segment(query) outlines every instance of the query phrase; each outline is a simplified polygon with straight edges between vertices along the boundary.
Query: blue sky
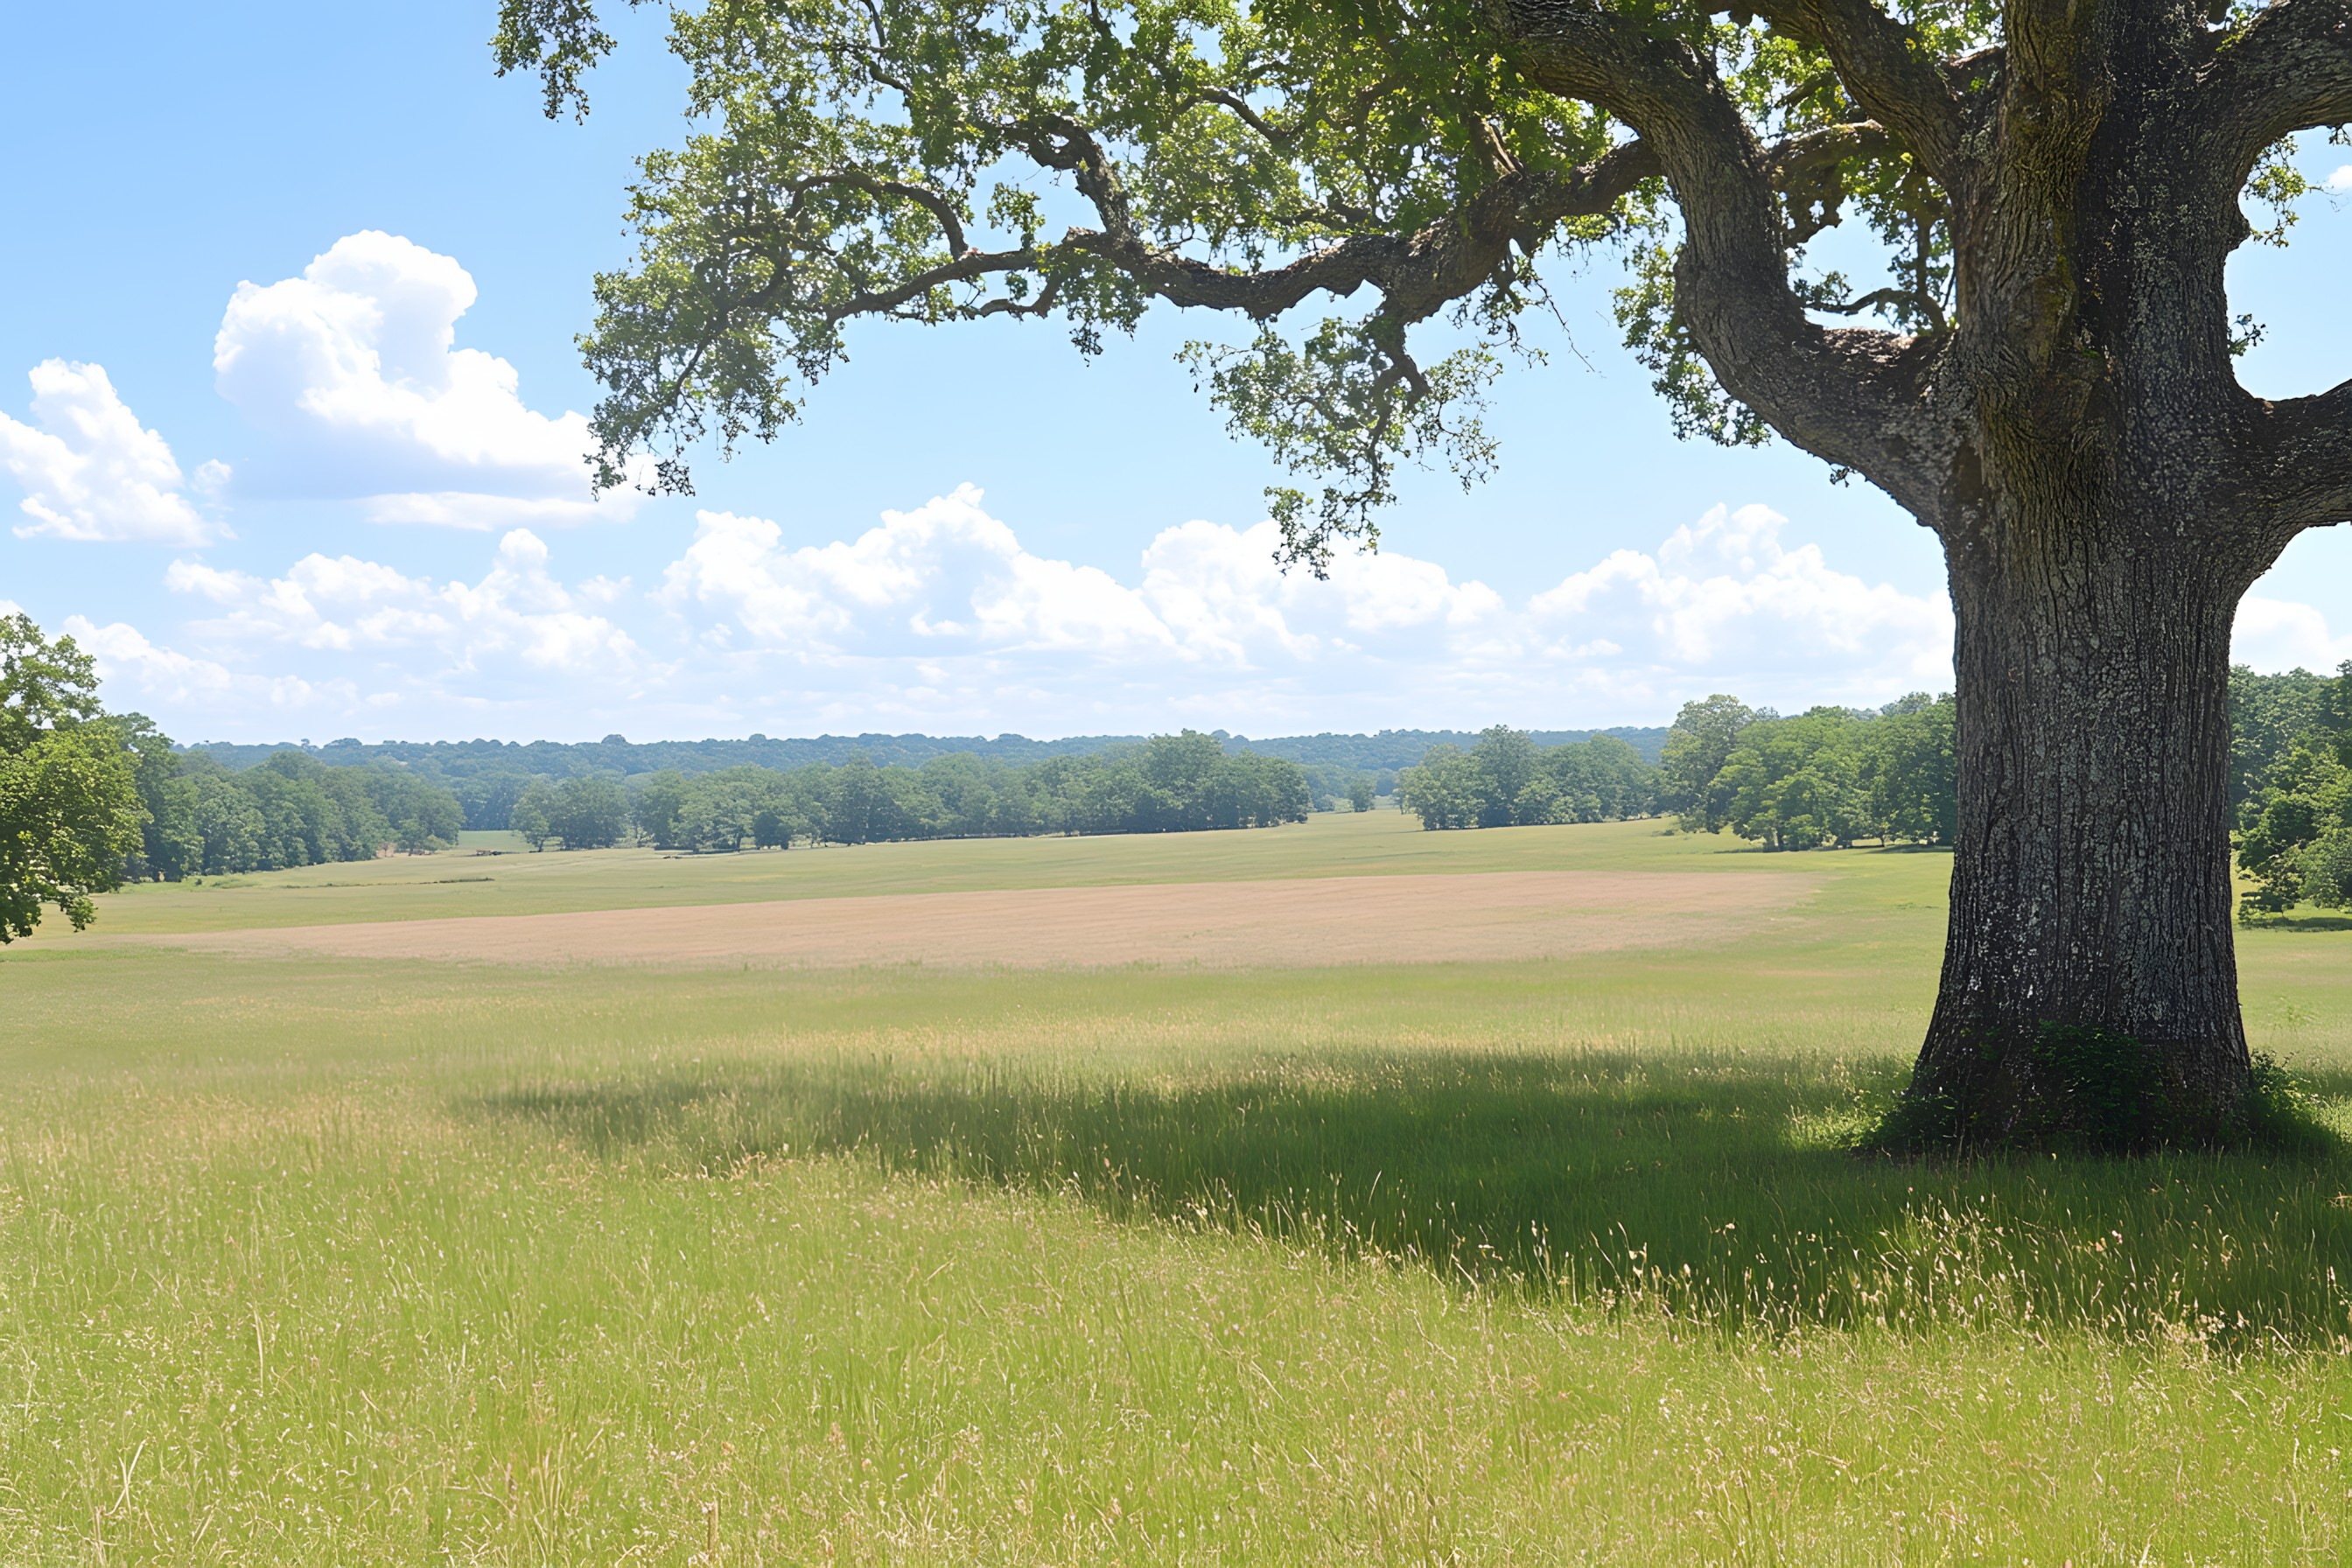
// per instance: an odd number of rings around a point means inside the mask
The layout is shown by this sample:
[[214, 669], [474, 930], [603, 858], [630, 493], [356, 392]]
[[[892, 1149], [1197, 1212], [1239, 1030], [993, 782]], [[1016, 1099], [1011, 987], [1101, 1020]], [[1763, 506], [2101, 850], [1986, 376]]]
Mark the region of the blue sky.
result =
[[[1664, 721], [1685, 698], [1723, 689], [1783, 707], [1879, 700], [1948, 680], [1949, 616], [1934, 542], [1883, 498], [1784, 447], [1737, 453], [1680, 443], [1608, 322], [1609, 258], [1555, 279], [1569, 331], [1497, 391], [1501, 472], [1467, 496], [1442, 474], [1409, 480], [1377, 557], [1344, 561], [1328, 584], [1272, 571], [1261, 489], [1278, 478], [1258, 448], [1231, 441], [1171, 355], [1227, 323], [1164, 313], [1089, 365], [1049, 326], [997, 321], [959, 330], [871, 327], [782, 441], [697, 470], [699, 495], [592, 504], [569, 462], [594, 391], [571, 343], [590, 317], [589, 278], [626, 256], [618, 217], [634, 156], [680, 135], [678, 78], [648, 19], [631, 24], [586, 125], [545, 121], [531, 86], [489, 73], [490, 0], [425, 0], [402, 7], [10, 7], [0, 99], [16, 214], [0, 266], [0, 596], [97, 648], [114, 703], [144, 709], [182, 739], [657, 737], [918, 729], [1045, 735], [1200, 725], [1260, 733], [1507, 722], [1547, 728]], [[2242, 253], [2232, 290], [2271, 330], [2242, 371], [2261, 394], [2312, 392], [2352, 374], [2352, 151], [2309, 139], [2303, 164], [2347, 191], [2307, 202], [2293, 249]], [[2298, 541], [2241, 616], [2239, 656], [2266, 668], [2352, 658], [2352, 540], [2326, 531]]]

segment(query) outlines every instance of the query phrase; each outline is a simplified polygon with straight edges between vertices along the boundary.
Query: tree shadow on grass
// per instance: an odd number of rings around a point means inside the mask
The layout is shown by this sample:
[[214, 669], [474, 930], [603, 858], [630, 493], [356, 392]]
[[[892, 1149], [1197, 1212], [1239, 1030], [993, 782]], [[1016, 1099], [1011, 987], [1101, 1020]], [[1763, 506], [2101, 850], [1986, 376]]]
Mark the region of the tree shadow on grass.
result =
[[[1122, 1220], [1258, 1234], [1347, 1256], [1423, 1265], [1477, 1285], [1655, 1311], [1733, 1329], [1824, 1326], [2069, 1328], [2134, 1337], [2316, 1342], [2347, 1334], [2352, 1257], [2352, 1163], [2339, 1154], [1897, 1163], [1853, 1155], [1839, 1142], [1895, 1080], [1794, 1057], [1663, 1063], [1620, 1052], [1301, 1055], [1187, 1081], [991, 1062], [907, 1061], [857, 1054], [727, 1065], [614, 1081], [520, 1086], [473, 1102], [471, 1111], [503, 1125], [532, 1124], [602, 1159], [657, 1171], [729, 1173], [783, 1157], [854, 1152], [889, 1171], [1074, 1195]], [[2310, 1087], [2328, 1099], [2352, 1098], [2352, 1074], [2336, 1073]]]
[[2339, 932], [2352, 930], [2352, 915], [2287, 914], [2261, 917], [2246, 924], [2248, 930], [2297, 932]]

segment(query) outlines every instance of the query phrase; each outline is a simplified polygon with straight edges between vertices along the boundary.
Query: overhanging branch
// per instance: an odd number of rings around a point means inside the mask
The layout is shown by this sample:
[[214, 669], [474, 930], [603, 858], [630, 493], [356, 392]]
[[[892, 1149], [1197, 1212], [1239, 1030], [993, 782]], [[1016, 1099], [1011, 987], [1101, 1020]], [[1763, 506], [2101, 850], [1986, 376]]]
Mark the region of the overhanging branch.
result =
[[[1937, 343], [1866, 329], [1828, 329], [1812, 321], [1790, 285], [1775, 179], [1776, 152], [1761, 146], [1707, 58], [1591, 0], [1509, 0], [1508, 19], [1531, 79], [1545, 89], [1596, 105], [1632, 126], [1655, 153], [1684, 219], [1685, 239], [1675, 268], [1675, 309], [1723, 387], [1791, 442], [1835, 465], [1860, 472], [1921, 517], [1937, 513], [1953, 435], [1927, 401]], [[1784, 146], [1776, 155], [1780, 166], [1802, 165], [1801, 153]], [[1832, 133], [1859, 136], [1860, 128], [1839, 127]]]
[[2241, 35], [2221, 47], [2208, 74], [2202, 102], [2237, 164], [2235, 172], [2242, 180], [2267, 148], [2297, 131], [2352, 122], [2352, 0], [2281, 0], [2256, 16]]
[[931, 214], [940, 226], [951, 258], [961, 259], [970, 248], [956, 205], [947, 195], [929, 186], [908, 181], [880, 177], [860, 170], [847, 169], [815, 174], [786, 184], [782, 188], [793, 195], [830, 185], [856, 189], [877, 197], [894, 196], [912, 201]]
[[1755, 10], [1782, 34], [1820, 46], [1830, 56], [1837, 76], [1870, 116], [1892, 132], [1930, 174], [1948, 183], [1956, 178], [1961, 156], [1963, 116], [1948, 77], [1911, 27], [1893, 18], [1867, 0], [1765, 0]]
[[1385, 311], [1405, 323], [1421, 321], [1488, 280], [1516, 239], [1531, 245], [1566, 218], [1604, 216], [1660, 167], [1651, 151], [1640, 142], [1622, 145], [1591, 163], [1566, 174], [1521, 168], [1493, 181], [1460, 210], [1407, 235], [1355, 236], [1282, 267], [1257, 271], [1234, 271], [1152, 247], [1136, 230], [1108, 164], [1090, 141], [1083, 149], [1040, 149], [1078, 169], [1080, 184], [1104, 222], [1100, 231], [1071, 230], [1060, 247], [1108, 261], [1154, 295], [1181, 306], [1234, 311], [1262, 321], [1281, 314], [1318, 291], [1344, 298], [1368, 283], [1383, 294]]

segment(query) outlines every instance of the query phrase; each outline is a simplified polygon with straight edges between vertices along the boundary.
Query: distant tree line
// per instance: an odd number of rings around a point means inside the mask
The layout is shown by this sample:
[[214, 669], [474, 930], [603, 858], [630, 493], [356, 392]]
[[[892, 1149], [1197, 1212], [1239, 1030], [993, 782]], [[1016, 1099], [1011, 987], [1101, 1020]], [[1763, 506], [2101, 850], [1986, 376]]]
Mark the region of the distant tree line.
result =
[[[614, 733], [600, 741], [581, 742], [471, 741], [437, 742], [362, 742], [354, 739], [270, 745], [207, 742], [196, 748], [233, 771], [242, 771], [286, 751], [298, 750], [337, 766], [383, 764], [445, 784], [461, 799], [469, 829], [503, 829], [522, 789], [534, 776], [557, 785], [568, 778], [601, 776], [631, 785], [656, 773], [676, 772], [689, 776], [750, 765], [784, 773], [813, 764], [842, 765], [854, 758], [917, 769], [936, 757], [961, 754], [1022, 767], [1054, 758], [1107, 753], [1142, 743], [1142, 736], [1088, 736], [1041, 741], [1016, 735], [954, 737], [897, 733], [788, 738], [754, 734], [740, 739], [635, 742]], [[1361, 777], [1370, 777], [1375, 795], [1391, 795], [1398, 773], [1439, 743], [1470, 747], [1478, 737], [1470, 731], [1400, 730], [1369, 734], [1324, 733], [1261, 739], [1212, 732], [1230, 750], [1292, 760], [1307, 767], [1317, 809], [1328, 809], [1349, 797]], [[1612, 730], [1654, 763], [1667, 731], [1663, 727]], [[1534, 731], [1533, 742], [1547, 746], [1588, 740], [1595, 731]]]
[[1657, 773], [1627, 741], [1609, 734], [1546, 747], [1527, 732], [1498, 725], [1483, 731], [1467, 752], [1447, 742], [1431, 746], [1418, 763], [1399, 775], [1399, 806], [1419, 816], [1424, 829], [1451, 829], [1616, 820], [1653, 814], [1657, 805]]
[[138, 801], [145, 820], [128, 872], [133, 879], [168, 879], [369, 859], [389, 849], [420, 854], [455, 843], [462, 826], [462, 809], [446, 787], [387, 766], [333, 768], [299, 752], [279, 752], [255, 768], [234, 773], [200, 753], [179, 753], [142, 718], [123, 721], [133, 754]]
[[[669, 770], [638, 781], [625, 805], [627, 825], [659, 847], [707, 852], [820, 843], [854, 844], [924, 838], [1171, 832], [1270, 826], [1305, 819], [1312, 804], [1306, 769], [1286, 760], [1230, 751], [1213, 735], [1187, 731], [1088, 755], [1054, 757], [1022, 767], [964, 753], [940, 756], [914, 768], [854, 757], [839, 766], [811, 765], [786, 771], [741, 766], [693, 776]], [[574, 841], [566, 828], [608, 837], [622, 803], [618, 786], [574, 779], [558, 786], [538, 781], [525, 790], [514, 808], [515, 829], [535, 844]]]
[[1721, 694], [1685, 704], [1669, 732], [1659, 767], [1661, 801], [1690, 832], [1728, 831], [1773, 849], [1845, 847], [1861, 841], [1950, 844], [1957, 823], [1953, 699], [1916, 693], [1873, 710], [1823, 706], [1786, 717]]
[[[1720, 695], [1685, 705], [1662, 750], [1659, 799], [1691, 831], [1727, 829], [1776, 849], [1843, 846], [1864, 840], [1949, 843], [1958, 812], [1952, 700], [1916, 694], [1874, 711], [1821, 707], [1787, 719]], [[2238, 864], [2251, 885], [2240, 903], [2242, 920], [2280, 914], [2306, 900], [2325, 908], [2352, 908], [2352, 660], [2330, 677], [2301, 669], [2267, 676], [2242, 666], [2231, 669], [2231, 794]]]
[[[785, 772], [744, 765], [691, 776], [670, 769], [625, 783], [608, 775], [493, 777], [499, 816], [533, 848], [602, 848], [640, 838], [659, 847], [703, 852], [944, 837], [1141, 833], [1265, 826], [1305, 819], [1312, 802], [1307, 771], [1293, 762], [1226, 750], [1215, 737], [1188, 731], [1090, 755], [1052, 758], [1024, 767], [954, 753], [912, 768], [855, 757], [837, 766], [813, 764]], [[201, 753], [175, 753], [150, 726], [142, 731], [137, 778], [148, 821], [131, 876], [171, 878], [370, 858], [384, 847], [422, 850], [454, 842], [467, 816], [459, 793], [385, 763], [332, 767], [302, 752], [280, 752], [246, 772], [231, 773]]]
[[[391, 850], [423, 852], [456, 843], [471, 808], [496, 812], [538, 847], [603, 847], [634, 837], [695, 850], [946, 837], [1166, 832], [1265, 826], [1304, 819], [1314, 801], [1307, 770], [1296, 762], [1228, 748], [1217, 736], [1191, 731], [1021, 766], [968, 754], [937, 756], [917, 769], [863, 758], [785, 771], [741, 765], [690, 777], [677, 770], [653, 773], [630, 789], [609, 773], [549, 778], [503, 773], [467, 780], [470, 802], [440, 780], [383, 758], [336, 766], [308, 751], [282, 750], [238, 770], [201, 751], [182, 751], [145, 716], [105, 711], [92, 659], [68, 637], [49, 640], [27, 616], [0, 616], [0, 943], [30, 933], [51, 908], [79, 930], [94, 916], [93, 896], [137, 879], [170, 880], [372, 858]], [[1364, 810], [1370, 806], [1370, 774], [1342, 781]]]

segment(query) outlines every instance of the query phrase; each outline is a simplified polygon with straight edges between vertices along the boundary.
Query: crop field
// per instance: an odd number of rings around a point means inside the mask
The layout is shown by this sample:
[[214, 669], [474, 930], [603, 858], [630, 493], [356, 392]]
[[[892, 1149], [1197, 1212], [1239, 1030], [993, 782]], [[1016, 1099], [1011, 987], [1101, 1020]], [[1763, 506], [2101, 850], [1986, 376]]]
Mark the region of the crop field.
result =
[[[85, 936], [47, 931], [0, 956], [0, 1563], [2338, 1563], [2352, 1555], [2352, 1163], [2335, 1155], [1906, 1164], [1850, 1155], [1841, 1142], [1900, 1081], [1932, 998], [1948, 859], [1929, 851], [1767, 855], [1638, 823], [1428, 834], [1382, 812], [1255, 833], [921, 844], [719, 857], [456, 852], [124, 892]], [[2314, 919], [2242, 935], [2249, 1029], [2352, 1126], [2352, 932]]]

